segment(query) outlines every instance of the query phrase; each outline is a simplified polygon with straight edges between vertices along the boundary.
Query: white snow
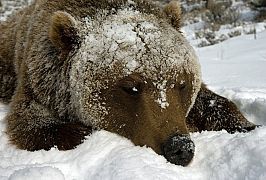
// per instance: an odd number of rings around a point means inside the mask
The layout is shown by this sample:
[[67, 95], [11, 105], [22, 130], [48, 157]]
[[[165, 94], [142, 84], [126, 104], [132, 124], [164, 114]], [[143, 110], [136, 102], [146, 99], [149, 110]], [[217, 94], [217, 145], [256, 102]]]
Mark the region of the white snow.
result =
[[[166, 180], [174, 180], [178, 179], [185, 180], [222, 180], [226, 179], [239, 180], [262, 180], [266, 179], [266, 127], [263, 126], [249, 133], [243, 133], [229, 134], [224, 131], [195, 133], [191, 134], [196, 147], [195, 156], [191, 164], [187, 167], [176, 166], [167, 162], [163, 157], [156, 154], [152, 149], [145, 147], [134, 146], [129, 140], [114, 134], [104, 131], [96, 132], [89, 136], [85, 142], [73, 150], [67, 151], [59, 151], [55, 148], [49, 151], [43, 151], [29, 152], [17, 149], [8, 143], [7, 137], [5, 133], [5, 124], [3, 120], [9, 107], [0, 104], [0, 180], [48, 180], [52, 179], [57, 180], [95, 180], [102, 179], [106, 180], [110, 179], [117, 180], [155, 180], [159, 179]], [[265, 30], [257, 34], [257, 40], [254, 40], [253, 35], [247, 35], [234, 38], [213, 46], [197, 49], [196, 50], [199, 55], [202, 66], [203, 78], [204, 82], [208, 84], [211, 89], [233, 100], [240, 108], [245, 115], [249, 120], [258, 124], [266, 125], [266, 78], [265, 74], [266, 64], [266, 32]]]
[[253, 35], [247, 35], [233, 38], [226, 41], [225, 42], [208, 47], [198, 49], [197, 53], [200, 57], [200, 61], [202, 66], [203, 78], [207, 84], [209, 84], [212, 86], [224, 86], [228, 87], [237, 88], [243, 87], [251, 89], [266, 89], [266, 77], [265, 73], [266, 63], [266, 35], [265, 30], [263, 32], [257, 34], [257, 39], [255, 40]]
[[159, 98], [156, 100], [155, 101], [159, 104], [162, 109], [164, 109], [168, 107], [169, 105], [169, 103], [167, 101], [166, 90], [167, 92], [166, 85], [167, 81], [165, 80], [161, 83], [154, 83], [155, 87], [157, 87], [158, 90], [159, 88]]
[[23, 7], [30, 5], [33, 1], [34, 0], [1, 0], [2, 6], [0, 6], [0, 21], [2, 21], [6, 20], [8, 16], [10, 16], [13, 12], [22, 8]]

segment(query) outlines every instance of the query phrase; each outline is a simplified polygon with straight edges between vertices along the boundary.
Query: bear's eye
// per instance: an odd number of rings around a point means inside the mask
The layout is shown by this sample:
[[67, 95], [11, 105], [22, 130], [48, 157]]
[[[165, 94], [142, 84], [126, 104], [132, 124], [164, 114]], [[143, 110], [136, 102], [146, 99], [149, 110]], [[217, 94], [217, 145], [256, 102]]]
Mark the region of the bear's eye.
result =
[[132, 95], [136, 95], [140, 94], [140, 89], [139, 88], [134, 86], [135, 87], [124, 87], [126, 86], [120, 88], [124, 89], [122, 90], [125, 91], [127, 94]]
[[186, 83], [183, 79], [179, 84], [179, 88], [180, 90], [184, 90], [186, 87]]
[[141, 77], [137, 75], [130, 75], [124, 78], [120, 81], [119, 81], [118, 85], [120, 88], [122, 90], [129, 95], [134, 96], [138, 95], [142, 93], [144, 87], [144, 83]]
[[134, 80], [125, 80], [121, 82], [120, 83], [119, 85], [121, 89], [129, 95], [139, 95], [142, 91], [143, 87], [142, 83]]

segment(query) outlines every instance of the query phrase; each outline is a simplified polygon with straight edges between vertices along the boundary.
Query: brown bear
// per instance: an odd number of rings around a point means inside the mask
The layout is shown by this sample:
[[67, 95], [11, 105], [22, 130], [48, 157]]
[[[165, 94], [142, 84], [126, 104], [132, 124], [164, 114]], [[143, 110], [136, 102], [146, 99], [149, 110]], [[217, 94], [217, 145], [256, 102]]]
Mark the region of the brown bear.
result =
[[[205, 130], [210, 128], [197, 123], [197, 114], [204, 99], [197, 97], [198, 92], [203, 93], [201, 86], [208, 91], [201, 83], [200, 65], [192, 48], [179, 31], [181, 10], [177, 2], [171, 2], [162, 9], [151, 2], [144, 0], [88, 0], [78, 1], [72, 0], [62, 1], [36, 0], [33, 4], [20, 11], [5, 22], [0, 24], [0, 41], [3, 42], [0, 48], [0, 98], [3, 102], [10, 103], [10, 111], [6, 117], [7, 127], [6, 131], [11, 143], [22, 149], [26, 149], [32, 151], [42, 149], [48, 150], [56, 145], [60, 150], [67, 150], [76, 147], [94, 129], [102, 129], [119, 134], [129, 139], [136, 145], [146, 145], [152, 148], [156, 153], [164, 155], [166, 159], [175, 164], [187, 165], [193, 157], [194, 151], [194, 144], [189, 138], [189, 130]], [[200, 99], [194, 107], [195, 115], [188, 115], [196, 99]], [[208, 124], [212, 130], [221, 129], [216, 127], [208, 120]], [[219, 116], [213, 121], [214, 125], [221, 120]], [[208, 113], [208, 108], [203, 110]]]

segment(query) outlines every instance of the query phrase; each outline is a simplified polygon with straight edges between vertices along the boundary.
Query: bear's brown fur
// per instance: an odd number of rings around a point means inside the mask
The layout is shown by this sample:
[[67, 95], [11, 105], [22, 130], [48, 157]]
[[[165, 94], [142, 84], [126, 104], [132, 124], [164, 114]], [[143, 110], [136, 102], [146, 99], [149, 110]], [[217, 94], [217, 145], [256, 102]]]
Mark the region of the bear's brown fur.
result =
[[[179, 79], [173, 78], [174, 82], [184, 80], [188, 82], [187, 86], [179, 96], [175, 96], [178, 86], [175, 91], [169, 91], [169, 102], [174, 105], [164, 110], [155, 102], [156, 97], [147, 94], [154, 92], [156, 88], [151, 80], [137, 72], [127, 76], [120, 74], [112, 88], [103, 88], [101, 93], [104, 98], [106, 106], [110, 109], [108, 115], [97, 125], [79, 120], [81, 115], [76, 113], [76, 107], [71, 103], [70, 80], [71, 59], [79, 48], [83, 37], [79, 37], [79, 31], [75, 23], [88, 16], [93, 18], [102, 11], [107, 18], [109, 13], [114, 14], [120, 9], [129, 8], [140, 11], [146, 17], [146, 13], [154, 21], [161, 21], [167, 24], [173, 22], [177, 14], [169, 19], [167, 14], [147, 1], [137, 0], [132, 4], [122, 0], [112, 1], [104, 0], [98, 1], [90, 0], [81, 2], [73, 1], [44, 1], [40, 0], [19, 12], [19, 16], [15, 16], [0, 26], [0, 30], [7, 33], [0, 37], [6, 41], [5, 46], [0, 47], [1, 61], [12, 70], [4, 69], [1, 73], [2, 79], [14, 79], [10, 84], [10, 92], [5, 91], [7, 85], [1, 79], [1, 99], [8, 103], [13, 93], [10, 111], [6, 117], [8, 134], [11, 142], [20, 148], [29, 150], [48, 149], [56, 145], [60, 149], [71, 149], [81, 142], [85, 135], [91, 131], [91, 125], [95, 128], [102, 128], [122, 135], [130, 139], [137, 145], [147, 145], [153, 148], [157, 153], [161, 153], [161, 144], [178, 130], [180, 134], [188, 134], [184, 119], [192, 101], [192, 95], [196, 94], [199, 88], [191, 87], [194, 80], [194, 75], [201, 77], [199, 73], [183, 75]], [[135, 87], [142, 88], [144, 80], [148, 84], [143, 91], [148, 96], [140, 98], [131, 94], [130, 89]], [[96, 76], [103, 81], [113, 78], [111, 73], [106, 77]], [[180, 46], [186, 47], [184, 40], [180, 39]], [[178, 31], [169, 29], [181, 37]], [[11, 29], [13, 33], [8, 33], [7, 29]], [[190, 52], [184, 52], [187, 57]], [[173, 70], [169, 75], [177, 72]], [[173, 110], [178, 107], [178, 111]], [[177, 13], [178, 10], [172, 12]]]
[[216, 131], [225, 130], [230, 133], [239, 132], [247, 132], [254, 129], [256, 126], [248, 121], [242, 114], [238, 109], [236, 105], [231, 101], [223, 97], [216, 94], [207, 88], [205, 84], [202, 84], [201, 89], [198, 94], [197, 98], [194, 105], [189, 114], [186, 120], [186, 122], [190, 132], [202, 131], [206, 130], [211, 131]]
[[[0, 41], [5, 43], [0, 48], [0, 85], [0, 99], [7, 103], [11, 101], [10, 110], [6, 118], [7, 124], [7, 133], [11, 143], [22, 149], [32, 150], [49, 149], [55, 145], [61, 150], [71, 149], [82, 142], [85, 136], [91, 132], [93, 128], [106, 130], [117, 133], [128, 138], [137, 145], [146, 145], [154, 149], [158, 154], [162, 154], [161, 145], [176, 134], [189, 134], [186, 122], [186, 117], [194, 102], [201, 85], [200, 71], [196, 56], [191, 48], [178, 30], [180, 19], [180, 7], [176, 2], [172, 2], [162, 10], [148, 1], [142, 0], [127, 1], [123, 0], [112, 0], [58, 1], [38, 0], [18, 13], [5, 22], [0, 24]], [[198, 117], [189, 114], [189, 128], [200, 130], [209, 129], [196, 123]], [[116, 26], [124, 28], [132, 28], [125, 37]], [[199, 108], [194, 108], [193, 114], [198, 114]], [[205, 101], [201, 99], [197, 102], [196, 107]], [[211, 125], [213, 130], [221, 130]], [[125, 59], [132, 64], [125, 64]], [[203, 89], [208, 90], [203, 85]]]

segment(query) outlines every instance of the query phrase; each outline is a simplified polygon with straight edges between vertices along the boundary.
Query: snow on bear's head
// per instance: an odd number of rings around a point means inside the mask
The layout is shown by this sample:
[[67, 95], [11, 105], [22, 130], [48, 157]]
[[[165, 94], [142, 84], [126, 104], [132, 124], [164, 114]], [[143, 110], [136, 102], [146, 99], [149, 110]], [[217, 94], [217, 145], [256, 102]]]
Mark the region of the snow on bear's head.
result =
[[130, 139], [137, 145], [146, 145], [153, 148], [157, 153], [162, 154], [161, 146], [167, 139], [175, 134], [188, 134], [185, 119], [194, 102], [200, 88], [201, 80], [200, 66], [194, 51], [179, 31], [178, 27], [180, 12], [179, 6], [173, 2], [166, 6], [163, 12], [164, 16], [151, 13], [147, 13], [136, 7], [136, 2], [130, 1], [118, 9], [106, 10], [101, 10], [93, 17], [88, 16], [81, 19], [77, 20], [67, 13], [66, 15], [78, 31], [78, 35], [80, 38], [80, 44], [76, 51], [71, 59], [72, 63], [70, 73], [71, 99], [74, 109], [79, 117], [85, 124], [117, 133]]

